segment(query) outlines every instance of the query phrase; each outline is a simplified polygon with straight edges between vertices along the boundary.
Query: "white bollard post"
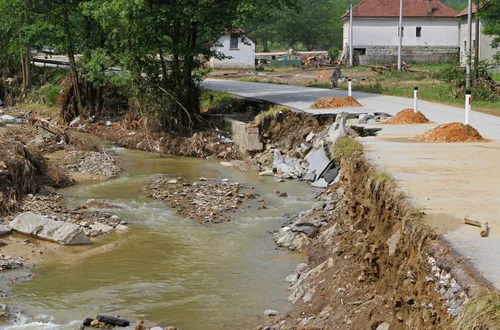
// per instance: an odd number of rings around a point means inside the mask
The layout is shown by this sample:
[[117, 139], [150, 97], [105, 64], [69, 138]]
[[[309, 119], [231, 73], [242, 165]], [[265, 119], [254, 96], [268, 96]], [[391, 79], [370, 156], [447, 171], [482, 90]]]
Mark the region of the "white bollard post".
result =
[[348, 79], [348, 96], [352, 96], [352, 84], [351, 79]]
[[414, 87], [414, 113], [418, 113], [418, 87]]
[[467, 125], [469, 124], [470, 113], [471, 109], [471, 99], [472, 99], [471, 95], [471, 91], [466, 91], [465, 106], [465, 120], [464, 124]]

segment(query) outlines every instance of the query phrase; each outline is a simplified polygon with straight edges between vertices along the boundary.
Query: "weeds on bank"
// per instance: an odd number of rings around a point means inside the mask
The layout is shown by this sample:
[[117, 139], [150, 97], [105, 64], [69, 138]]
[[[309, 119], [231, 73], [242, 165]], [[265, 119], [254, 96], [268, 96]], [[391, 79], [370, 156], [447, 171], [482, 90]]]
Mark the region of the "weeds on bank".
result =
[[491, 330], [500, 329], [500, 293], [486, 291], [471, 299], [464, 305], [462, 310], [455, 320], [452, 326], [454, 330]]
[[230, 100], [235, 98], [235, 96], [231, 94], [223, 92], [211, 90], [203, 88], [201, 92], [200, 107], [202, 111], [207, 109], [227, 100]]
[[268, 111], [262, 112], [255, 117], [255, 120], [260, 122], [261, 121], [267, 120], [276, 119], [279, 114], [286, 112], [291, 111], [289, 108], [282, 106], [272, 106]]
[[351, 159], [359, 156], [363, 154], [363, 147], [361, 143], [357, 140], [350, 137], [344, 137], [339, 140], [331, 147], [330, 152], [334, 154], [335, 159], [339, 160], [344, 159]]

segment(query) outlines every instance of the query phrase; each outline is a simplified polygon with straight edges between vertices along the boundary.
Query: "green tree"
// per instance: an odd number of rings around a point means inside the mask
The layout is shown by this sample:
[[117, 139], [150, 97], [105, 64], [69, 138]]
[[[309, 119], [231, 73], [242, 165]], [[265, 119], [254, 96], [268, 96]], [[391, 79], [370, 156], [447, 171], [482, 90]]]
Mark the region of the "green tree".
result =
[[[500, 0], [488, 0], [484, 1], [480, 11], [479, 16], [483, 19], [484, 23], [483, 33], [493, 37], [491, 45], [494, 48], [498, 48], [500, 45]], [[495, 57], [500, 62], [500, 50]]]
[[[296, 6], [285, 8], [278, 10], [274, 9], [269, 13], [265, 19], [257, 18], [252, 21], [246, 28], [248, 32], [256, 38], [259, 43], [263, 43], [265, 49], [268, 42], [273, 41], [279, 43], [282, 47], [291, 48], [303, 47], [308, 50], [319, 49], [327, 50], [333, 47], [340, 48], [342, 44], [343, 33], [342, 30], [343, 24], [340, 18], [350, 6], [351, 1], [343, 0], [318, 0], [312, 1], [298, 0]], [[354, 0], [354, 5], [358, 2]]]

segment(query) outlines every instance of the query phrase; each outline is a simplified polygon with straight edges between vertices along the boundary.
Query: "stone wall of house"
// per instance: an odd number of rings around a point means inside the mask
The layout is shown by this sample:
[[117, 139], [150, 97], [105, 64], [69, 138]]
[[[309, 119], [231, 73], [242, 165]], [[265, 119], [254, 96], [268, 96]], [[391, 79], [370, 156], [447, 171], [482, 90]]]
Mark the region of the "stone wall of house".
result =
[[[439, 63], [457, 61], [459, 54], [459, 46], [404, 46], [402, 52], [402, 60], [407, 63]], [[364, 55], [359, 54], [359, 64], [362, 65], [396, 63], [398, 58], [398, 47], [388, 46], [367, 46], [364, 48]], [[358, 50], [358, 46], [354, 51]]]

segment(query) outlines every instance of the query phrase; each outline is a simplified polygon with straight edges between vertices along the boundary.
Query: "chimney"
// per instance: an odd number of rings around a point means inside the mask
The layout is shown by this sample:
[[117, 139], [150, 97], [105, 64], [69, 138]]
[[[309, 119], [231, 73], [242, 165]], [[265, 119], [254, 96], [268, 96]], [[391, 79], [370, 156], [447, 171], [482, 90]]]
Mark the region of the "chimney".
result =
[[433, 11], [432, 0], [428, 0], [427, 14], [430, 15], [434, 12]]

